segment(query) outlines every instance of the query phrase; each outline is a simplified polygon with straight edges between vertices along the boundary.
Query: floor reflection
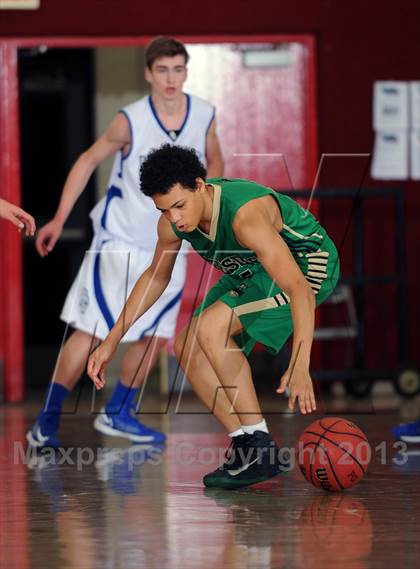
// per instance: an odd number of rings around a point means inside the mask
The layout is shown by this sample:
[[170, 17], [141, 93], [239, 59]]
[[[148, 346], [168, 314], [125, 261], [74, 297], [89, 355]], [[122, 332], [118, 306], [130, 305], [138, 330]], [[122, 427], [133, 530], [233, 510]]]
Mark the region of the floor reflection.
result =
[[[420, 557], [420, 489], [417, 479], [420, 468], [420, 446], [401, 450], [394, 445], [389, 430], [399, 417], [388, 414], [350, 417], [368, 434], [374, 453], [369, 472], [357, 487], [340, 494], [326, 494], [307, 483], [296, 468], [288, 474], [255, 487], [239, 491], [227, 491], [203, 488], [200, 477], [217, 464], [227, 442], [224, 434], [204, 429], [209, 418], [191, 418], [190, 432], [180, 431], [171, 433], [166, 447], [133, 445], [102, 437], [92, 430], [90, 416], [65, 419], [66, 440], [75, 440], [75, 445], [53, 455], [25, 455], [25, 432], [33, 417], [33, 410], [23, 406], [5, 407], [0, 420], [0, 538], [2, 563], [6, 568], [33, 569], [55, 566], [65, 568], [208, 569], [262, 569], [297, 568], [372, 569], [390, 567], [416, 568]], [[278, 417], [273, 425], [276, 433], [287, 446], [292, 445], [305, 425], [305, 419]]]
[[354, 496], [343, 493], [329, 495], [321, 495], [304, 508], [298, 522], [298, 532], [301, 543], [298, 552], [299, 562], [309, 569], [332, 565], [338, 569], [348, 567], [360, 569], [369, 567], [369, 559], [372, 549], [373, 530], [371, 518], [368, 510], [359, 499]]

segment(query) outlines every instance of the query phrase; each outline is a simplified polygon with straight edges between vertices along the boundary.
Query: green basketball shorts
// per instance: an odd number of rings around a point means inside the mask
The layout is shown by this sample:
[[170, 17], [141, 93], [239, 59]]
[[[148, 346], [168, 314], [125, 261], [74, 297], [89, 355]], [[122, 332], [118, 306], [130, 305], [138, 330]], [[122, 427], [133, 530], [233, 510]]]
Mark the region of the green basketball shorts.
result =
[[[256, 342], [263, 344], [267, 350], [273, 353], [277, 353], [285, 343], [291, 334], [293, 329], [290, 306], [290, 299], [273, 281], [262, 267], [246, 280], [224, 274], [220, 279], [209, 291], [201, 304], [195, 311], [193, 316], [197, 317], [216, 301], [221, 301], [231, 308], [243, 325], [244, 331], [235, 337], [235, 340], [246, 355], [250, 353]], [[331, 240], [328, 249], [304, 254], [295, 259], [315, 293], [317, 306], [326, 300], [333, 291], [338, 281], [340, 269], [338, 254]]]

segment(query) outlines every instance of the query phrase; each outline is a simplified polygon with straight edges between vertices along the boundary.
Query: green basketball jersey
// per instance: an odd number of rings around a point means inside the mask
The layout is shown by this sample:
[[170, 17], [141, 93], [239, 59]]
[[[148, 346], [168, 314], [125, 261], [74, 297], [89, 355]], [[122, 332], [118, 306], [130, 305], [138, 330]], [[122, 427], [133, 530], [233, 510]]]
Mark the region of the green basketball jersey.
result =
[[298, 203], [287, 196], [257, 183], [242, 179], [210, 178], [207, 183], [212, 184], [214, 189], [213, 210], [209, 234], [206, 234], [198, 228], [191, 232], [181, 232], [177, 230], [176, 225], [172, 225], [174, 232], [181, 238], [189, 241], [198, 254], [226, 274], [241, 278], [247, 278], [256, 272], [264, 270], [255, 253], [243, 247], [236, 239], [232, 227], [232, 223], [239, 208], [250, 201], [270, 194], [278, 204], [283, 222], [283, 228], [280, 234], [303, 272], [307, 271], [308, 261], [307, 255], [321, 250], [336, 253], [334, 245], [323, 228], [311, 213], [301, 207]]

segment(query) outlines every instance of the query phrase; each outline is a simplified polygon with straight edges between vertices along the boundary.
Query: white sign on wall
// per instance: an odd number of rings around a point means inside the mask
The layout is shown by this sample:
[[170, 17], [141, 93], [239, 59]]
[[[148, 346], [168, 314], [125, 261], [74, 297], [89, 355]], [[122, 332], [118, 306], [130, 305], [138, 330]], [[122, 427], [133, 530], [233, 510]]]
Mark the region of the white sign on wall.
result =
[[415, 180], [420, 180], [420, 130], [412, 130], [411, 133], [411, 178]]
[[375, 133], [374, 153], [371, 168], [371, 176], [376, 179], [388, 180], [407, 179], [420, 180], [420, 81], [405, 82], [401, 81], [379, 81], [374, 83], [373, 102], [373, 126]]
[[403, 130], [409, 128], [409, 96], [408, 83], [400, 81], [376, 81], [374, 87], [373, 118], [373, 126], [376, 131], [397, 130]]
[[389, 131], [387, 132], [376, 132], [372, 164], [371, 167], [371, 175], [373, 179], [393, 180], [408, 179], [408, 138], [407, 131], [397, 132], [399, 131]]
[[415, 130], [420, 130], [420, 81], [412, 81], [410, 84], [411, 106], [411, 128]]
[[40, 0], [0, 0], [0, 9], [38, 9], [40, 6]]

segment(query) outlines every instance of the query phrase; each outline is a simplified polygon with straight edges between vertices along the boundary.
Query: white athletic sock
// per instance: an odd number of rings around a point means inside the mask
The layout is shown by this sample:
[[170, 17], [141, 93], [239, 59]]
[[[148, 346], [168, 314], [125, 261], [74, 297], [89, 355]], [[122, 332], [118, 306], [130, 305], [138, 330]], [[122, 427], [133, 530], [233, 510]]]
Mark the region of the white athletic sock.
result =
[[242, 430], [247, 434], [252, 434], [256, 431], [262, 431], [268, 434], [268, 430], [267, 425], [265, 420], [264, 418], [261, 422], [254, 425], [242, 425]]
[[243, 429], [241, 428], [238, 429], [230, 433], [228, 433], [228, 436], [232, 438], [238, 436], [245, 434]]

